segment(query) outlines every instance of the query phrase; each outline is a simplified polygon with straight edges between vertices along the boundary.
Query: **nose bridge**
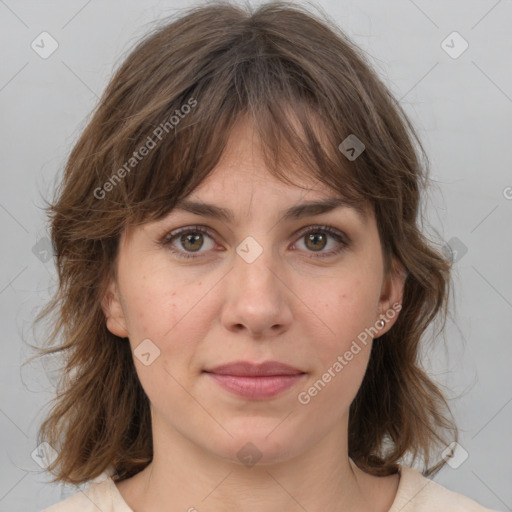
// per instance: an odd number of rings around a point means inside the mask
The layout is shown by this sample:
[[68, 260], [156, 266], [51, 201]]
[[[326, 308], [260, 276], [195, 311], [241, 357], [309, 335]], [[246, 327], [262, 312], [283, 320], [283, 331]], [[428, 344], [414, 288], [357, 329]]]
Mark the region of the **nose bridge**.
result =
[[273, 260], [274, 253], [267, 236], [266, 241], [262, 240], [263, 235], [258, 236], [259, 240], [255, 236], [249, 235], [240, 242], [236, 248], [237, 259], [235, 257], [236, 277], [244, 282], [245, 285], [261, 287], [265, 287], [268, 294], [268, 286], [271, 281], [275, 280], [275, 276], [270, 269], [276, 266]]

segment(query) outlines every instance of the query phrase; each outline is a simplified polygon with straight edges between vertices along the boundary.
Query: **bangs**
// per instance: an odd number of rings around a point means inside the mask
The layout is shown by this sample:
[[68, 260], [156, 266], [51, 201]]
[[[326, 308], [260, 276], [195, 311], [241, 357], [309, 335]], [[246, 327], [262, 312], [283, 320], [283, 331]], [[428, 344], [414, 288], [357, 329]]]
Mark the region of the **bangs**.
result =
[[152, 94], [153, 101], [127, 117], [114, 153], [115, 162], [110, 169], [130, 168], [129, 163], [143, 146], [151, 147], [143, 159], [131, 162], [135, 165], [115, 186], [115, 193], [108, 194], [104, 199], [116, 201], [124, 212], [126, 223], [137, 224], [157, 220], [170, 212], [176, 203], [188, 195], [210, 174], [221, 158], [230, 136], [236, 132], [237, 122], [246, 117], [252, 122], [267, 169], [275, 178], [296, 187], [299, 180], [315, 180], [331, 188], [360, 210], [364, 210], [369, 198], [357, 162], [350, 162], [338, 149], [339, 144], [351, 133], [351, 128], [339, 120], [351, 118], [346, 113], [324, 107], [326, 103], [335, 104], [334, 98], [328, 102], [311, 92], [319, 89], [305, 71], [290, 60], [274, 56], [257, 42], [235, 44], [214, 59], [205, 59], [205, 64], [191, 86], [175, 98], [165, 100], [162, 94]]

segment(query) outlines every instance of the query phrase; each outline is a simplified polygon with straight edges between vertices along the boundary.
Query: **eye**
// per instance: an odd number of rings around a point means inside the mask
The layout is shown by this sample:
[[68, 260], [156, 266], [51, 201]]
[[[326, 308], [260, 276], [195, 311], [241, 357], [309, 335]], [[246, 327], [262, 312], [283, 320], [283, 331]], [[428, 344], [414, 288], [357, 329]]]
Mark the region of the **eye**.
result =
[[[171, 232], [165, 235], [159, 242], [163, 246], [168, 247], [171, 252], [180, 258], [187, 259], [195, 259], [201, 257], [192, 253], [197, 253], [206, 252], [212, 249], [214, 245], [212, 233], [210, 235], [210, 230], [202, 226], [188, 226]], [[348, 237], [341, 232], [329, 226], [313, 226], [305, 229], [298, 234], [299, 238], [295, 245], [299, 242], [303, 242], [307, 252], [319, 253], [309, 257], [314, 258], [335, 256], [349, 246], [350, 241]], [[329, 239], [335, 240], [334, 248], [328, 251], [322, 251], [329, 243]], [[206, 244], [206, 251], [199, 250], [205, 247], [204, 241], [205, 236], [212, 241], [210, 244]]]
[[[182, 258], [189, 259], [194, 259], [198, 257], [188, 253], [190, 252], [200, 252], [199, 249], [203, 247], [204, 243], [203, 241], [205, 234], [208, 238], [212, 239], [207, 229], [201, 226], [189, 226], [172, 232], [166, 235], [160, 243], [169, 248], [171, 252]], [[186, 250], [178, 249], [176, 248], [175, 243], [179, 244]]]
[[[315, 226], [313, 227], [309, 227], [301, 232], [299, 237], [299, 241], [303, 241], [306, 248], [311, 252], [320, 253], [311, 257], [315, 258], [320, 258], [333, 256], [339, 253], [349, 246], [349, 238], [341, 232], [329, 226]], [[328, 244], [329, 238], [334, 239], [335, 241], [335, 248], [328, 251], [322, 251]]]

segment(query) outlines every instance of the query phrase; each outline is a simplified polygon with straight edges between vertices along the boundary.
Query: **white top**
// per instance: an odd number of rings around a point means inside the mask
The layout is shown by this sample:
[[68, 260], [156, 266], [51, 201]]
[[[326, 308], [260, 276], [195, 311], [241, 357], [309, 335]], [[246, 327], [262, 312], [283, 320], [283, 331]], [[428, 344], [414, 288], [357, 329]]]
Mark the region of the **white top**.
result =
[[[388, 512], [498, 512], [484, 507], [475, 501], [461, 494], [450, 490], [424, 476], [418, 471], [412, 468], [400, 465], [399, 467], [400, 479], [396, 497]], [[91, 483], [84, 491], [80, 491], [68, 498], [42, 511], [43, 512], [99, 512], [134, 512], [123, 499], [110, 475], [105, 472], [105, 478], [100, 482]]]

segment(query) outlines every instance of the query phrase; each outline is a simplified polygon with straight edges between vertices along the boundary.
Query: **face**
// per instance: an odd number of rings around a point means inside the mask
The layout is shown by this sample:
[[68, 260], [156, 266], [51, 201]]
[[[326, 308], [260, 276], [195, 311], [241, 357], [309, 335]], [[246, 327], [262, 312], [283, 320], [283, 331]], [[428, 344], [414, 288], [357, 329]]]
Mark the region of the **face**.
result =
[[[401, 303], [403, 280], [396, 274], [385, 276], [382, 252], [375, 219], [369, 209], [365, 220], [352, 208], [342, 206], [323, 213], [297, 217], [284, 215], [285, 210], [306, 203], [340, 196], [318, 182], [300, 183], [307, 190], [279, 182], [267, 172], [250, 124], [242, 121], [232, 137], [221, 161], [205, 181], [187, 197], [188, 201], [206, 203], [230, 210], [232, 218], [220, 218], [176, 208], [163, 219], [125, 230], [120, 240], [116, 281], [111, 283], [103, 304], [110, 332], [129, 339], [138, 376], [151, 404], [154, 438], [170, 437], [184, 439], [210, 454], [240, 463], [243, 450], [257, 450], [261, 463], [280, 462], [305, 452], [328, 433], [346, 427], [349, 408], [365, 375], [376, 323], [381, 317], [386, 321], [376, 338], [391, 328], [398, 314], [393, 304]], [[271, 360], [282, 362], [299, 370], [300, 376], [267, 378], [261, 395], [242, 396], [225, 388], [215, 376], [204, 371], [234, 361], [262, 362]], [[274, 394], [285, 382], [289, 387]]]

